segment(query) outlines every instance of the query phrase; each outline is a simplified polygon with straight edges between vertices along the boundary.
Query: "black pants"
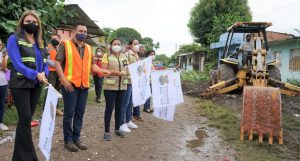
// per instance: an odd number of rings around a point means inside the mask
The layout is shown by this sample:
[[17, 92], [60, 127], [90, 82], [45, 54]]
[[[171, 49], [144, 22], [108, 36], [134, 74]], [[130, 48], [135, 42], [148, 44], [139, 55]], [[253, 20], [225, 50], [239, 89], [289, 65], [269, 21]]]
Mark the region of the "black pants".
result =
[[[54, 71], [50, 71], [48, 76], [48, 80], [49, 84], [51, 84], [59, 93], [60, 91], [60, 82], [58, 74]], [[44, 109], [47, 97], [47, 94], [48, 90], [47, 90], [44, 95], [43, 106], [43, 111]], [[57, 102], [57, 108], [59, 107]]]
[[94, 75], [93, 77], [94, 81], [96, 96], [98, 100], [99, 99], [100, 101], [101, 97], [102, 89], [103, 81], [104, 77], [99, 77], [98, 75]]
[[37, 86], [34, 88], [11, 88], [12, 95], [15, 103], [19, 118], [17, 126], [16, 131], [15, 143], [13, 156], [12, 160], [15, 161], [38, 161], [33, 141], [32, 140], [31, 125], [31, 121], [39, 99], [42, 88], [43, 87]]
[[125, 90], [118, 90], [120, 91], [114, 90], [104, 90], [104, 94], [106, 103], [105, 115], [104, 118], [105, 128], [105, 132], [110, 132], [110, 124], [112, 113], [115, 106], [115, 130], [119, 130], [121, 122], [121, 111], [123, 104], [125, 96]]

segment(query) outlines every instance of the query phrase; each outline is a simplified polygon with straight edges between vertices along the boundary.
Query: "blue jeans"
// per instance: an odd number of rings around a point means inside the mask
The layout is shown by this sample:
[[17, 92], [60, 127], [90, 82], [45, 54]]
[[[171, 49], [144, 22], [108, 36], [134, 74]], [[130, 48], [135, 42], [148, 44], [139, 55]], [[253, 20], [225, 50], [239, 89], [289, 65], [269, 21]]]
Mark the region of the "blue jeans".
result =
[[149, 97], [146, 101], [144, 105], [144, 111], [148, 110], [149, 108], [150, 110], [150, 105], [151, 97]]
[[124, 100], [126, 91], [124, 90], [117, 90], [119, 91], [113, 90], [104, 90], [104, 93], [106, 104], [104, 119], [105, 127], [105, 132], [110, 132], [110, 124], [112, 113], [115, 107], [115, 130], [119, 130], [121, 121], [121, 117], [122, 107], [124, 103]]
[[[64, 104], [63, 127], [64, 139], [65, 143], [70, 142], [74, 141], [74, 142], [79, 140], [83, 121], [83, 117], [85, 110], [88, 93], [88, 89], [86, 88], [83, 89], [79, 88], [74, 88], [74, 91], [70, 92], [66, 91], [64, 87], [61, 88]], [[72, 121], [73, 123], [73, 130], [72, 127]]]
[[[121, 124], [121, 125], [125, 123], [125, 122], [127, 123], [132, 120], [132, 109], [133, 105], [132, 98], [132, 85], [130, 84], [127, 85], [127, 90], [125, 96], [124, 105], [122, 109]], [[133, 108], [133, 115], [136, 116], [140, 116], [140, 110], [139, 106]]]
[[132, 86], [133, 85], [129, 84], [127, 86], [127, 91], [125, 93], [124, 102], [121, 112], [121, 124], [122, 126], [125, 122], [127, 123], [131, 120], [132, 110]]
[[[144, 105], [144, 111], [148, 110], [149, 108], [150, 110], [150, 105], [151, 97], [149, 97], [146, 101]], [[152, 93], [152, 86], [150, 83], [150, 87]]]
[[8, 85], [3, 85], [5, 86], [0, 86], [0, 123], [4, 123], [3, 122], [4, 113], [5, 101], [7, 90]]
[[96, 98], [100, 100], [102, 91], [102, 88], [104, 77], [99, 77], [98, 75], [94, 75], [93, 77], [94, 81], [96, 96]]

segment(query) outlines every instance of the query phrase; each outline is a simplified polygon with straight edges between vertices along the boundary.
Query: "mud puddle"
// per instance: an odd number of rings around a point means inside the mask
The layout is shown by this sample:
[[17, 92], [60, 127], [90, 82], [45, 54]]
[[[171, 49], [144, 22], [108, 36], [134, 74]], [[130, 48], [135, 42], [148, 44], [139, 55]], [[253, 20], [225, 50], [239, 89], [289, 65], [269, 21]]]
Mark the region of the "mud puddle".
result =
[[186, 143], [186, 147], [188, 147], [190, 149], [194, 149], [199, 147], [203, 144], [203, 140], [206, 136], [207, 137], [206, 131], [202, 130], [203, 129], [199, 129], [195, 131], [195, 136], [196, 134], [197, 139], [189, 140], [186, 141], [187, 145]]

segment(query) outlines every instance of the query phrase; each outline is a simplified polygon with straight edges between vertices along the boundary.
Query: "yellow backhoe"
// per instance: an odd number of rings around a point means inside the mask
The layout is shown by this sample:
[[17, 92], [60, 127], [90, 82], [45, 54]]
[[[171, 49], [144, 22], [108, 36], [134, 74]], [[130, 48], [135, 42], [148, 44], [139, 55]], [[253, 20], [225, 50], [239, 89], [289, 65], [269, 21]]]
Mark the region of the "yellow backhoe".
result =
[[[204, 97], [213, 97], [214, 95], [227, 93], [239, 89], [243, 89], [243, 105], [240, 129], [240, 138], [243, 142], [246, 133], [249, 140], [253, 140], [253, 135], [258, 134], [259, 142], [263, 142], [263, 135], [265, 134], [269, 136], [269, 144], [273, 144], [273, 135], [278, 137], [279, 144], [283, 144], [282, 124], [281, 115], [281, 94], [293, 96], [300, 92], [300, 88], [296, 86], [281, 81], [281, 76], [280, 71], [277, 65], [279, 63], [275, 60], [268, 60], [266, 55], [270, 55], [269, 50], [266, 32], [266, 28], [272, 25], [272, 23], [266, 22], [238, 22], [227, 29], [228, 34], [220, 64], [218, 69], [213, 76], [210, 76], [211, 86], [201, 95]], [[238, 48], [233, 52], [229, 53], [233, 36], [236, 33], [244, 33], [252, 36], [253, 46], [251, 51], [244, 51]], [[243, 57], [245, 64], [241, 64], [238, 56], [246, 53], [246, 57]]]

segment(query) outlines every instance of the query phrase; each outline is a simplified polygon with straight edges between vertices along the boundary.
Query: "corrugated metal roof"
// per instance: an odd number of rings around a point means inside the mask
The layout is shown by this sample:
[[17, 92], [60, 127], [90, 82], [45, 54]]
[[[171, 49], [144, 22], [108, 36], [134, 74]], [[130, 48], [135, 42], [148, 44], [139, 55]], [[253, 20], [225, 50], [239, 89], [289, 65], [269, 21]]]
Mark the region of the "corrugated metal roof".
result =
[[78, 4], [67, 4], [69, 5], [65, 5], [65, 11], [67, 12], [73, 10], [75, 10], [75, 14], [76, 12], [77, 14], [78, 15], [73, 18], [67, 18], [67, 22], [66, 23], [62, 22], [60, 24], [57, 28], [72, 29], [74, 24], [79, 23], [77, 22], [81, 22], [87, 25], [88, 34], [96, 35], [99, 36], [103, 36], [104, 34], [103, 32], [97, 24], [92, 20], [90, 18], [79, 6]]

